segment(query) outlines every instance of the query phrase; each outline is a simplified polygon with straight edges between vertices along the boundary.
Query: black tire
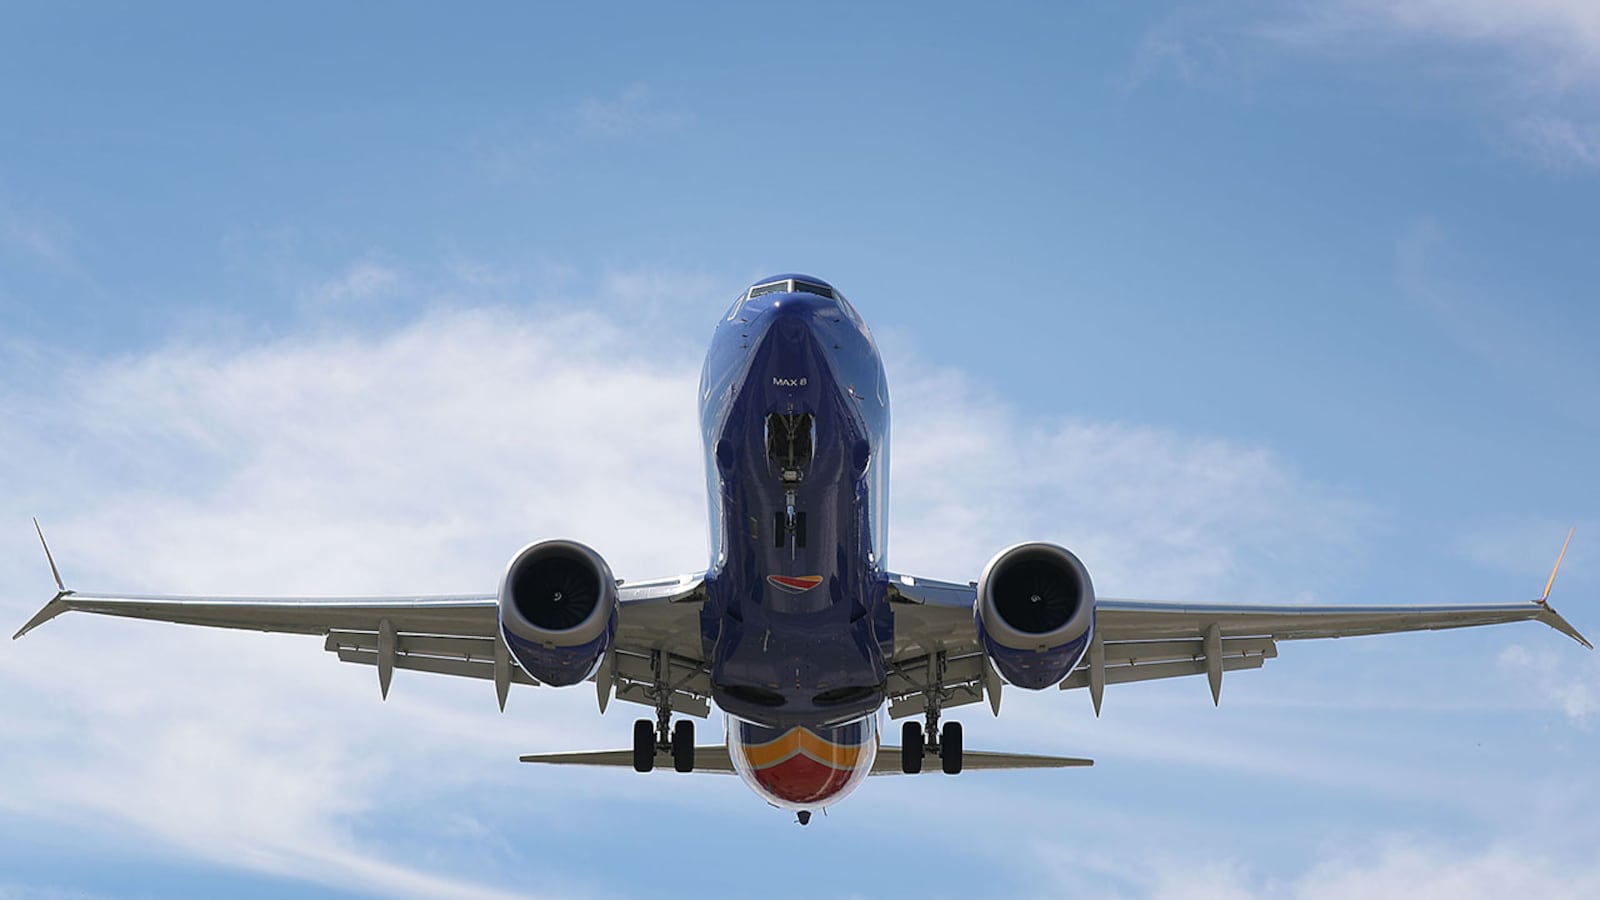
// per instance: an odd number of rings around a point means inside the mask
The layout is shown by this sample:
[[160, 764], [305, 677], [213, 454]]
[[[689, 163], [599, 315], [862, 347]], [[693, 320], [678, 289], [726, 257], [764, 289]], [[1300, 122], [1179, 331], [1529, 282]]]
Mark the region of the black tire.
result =
[[693, 771], [695, 759], [695, 746], [694, 723], [689, 720], [679, 720], [674, 727], [672, 739], [672, 751], [674, 767], [677, 772], [687, 773]]
[[639, 719], [634, 723], [633, 746], [633, 762], [635, 770], [642, 773], [653, 771], [655, 759], [655, 732], [654, 723], [647, 719]]
[[920, 723], [913, 721], [903, 723], [902, 732], [902, 771], [906, 774], [917, 774], [922, 771], [925, 749], [923, 729]]
[[952, 775], [959, 774], [963, 767], [963, 736], [961, 723], [952, 721], [945, 723], [942, 729], [942, 734], [940, 752], [942, 767], [945, 774]]

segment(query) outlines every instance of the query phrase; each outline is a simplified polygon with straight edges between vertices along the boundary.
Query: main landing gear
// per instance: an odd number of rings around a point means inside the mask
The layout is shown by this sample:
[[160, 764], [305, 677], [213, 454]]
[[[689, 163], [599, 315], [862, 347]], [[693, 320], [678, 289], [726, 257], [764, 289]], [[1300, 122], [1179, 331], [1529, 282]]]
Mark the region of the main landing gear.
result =
[[634, 723], [633, 746], [633, 765], [637, 772], [649, 772], [653, 770], [658, 752], [670, 753], [675, 771], [687, 773], [693, 771], [695, 759], [695, 744], [694, 723], [686, 719], [677, 721], [671, 728], [669, 737], [664, 723], [660, 726], [659, 735], [657, 724], [648, 719], [639, 719]]
[[654, 722], [648, 719], [638, 719], [634, 724], [632, 756], [634, 769], [640, 773], [653, 771], [658, 753], [670, 753], [675, 771], [684, 773], [693, 772], [695, 760], [695, 730], [693, 720], [681, 719], [675, 723], [671, 722], [670, 690], [665, 685], [665, 677], [661, 670], [661, 656], [657, 655], [658, 683], [653, 691], [656, 707], [656, 718]]
[[906, 774], [917, 774], [922, 771], [924, 758], [928, 756], [937, 756], [940, 760], [943, 773], [952, 775], [959, 774], [963, 766], [963, 735], [961, 723], [952, 721], [944, 723], [942, 730], [935, 733], [937, 738], [934, 742], [926, 742], [923, 724], [913, 721], [903, 723], [901, 748], [902, 758], [902, 771]]
[[906, 721], [902, 727], [902, 771], [906, 774], [920, 774], [925, 756], [939, 756], [943, 773], [951, 775], [959, 774], [963, 767], [963, 734], [960, 722], [945, 722], [941, 730], [939, 723], [942, 702], [949, 697], [943, 687], [945, 664], [944, 652], [940, 651], [929, 666], [929, 679], [924, 693], [926, 726], [915, 721]]

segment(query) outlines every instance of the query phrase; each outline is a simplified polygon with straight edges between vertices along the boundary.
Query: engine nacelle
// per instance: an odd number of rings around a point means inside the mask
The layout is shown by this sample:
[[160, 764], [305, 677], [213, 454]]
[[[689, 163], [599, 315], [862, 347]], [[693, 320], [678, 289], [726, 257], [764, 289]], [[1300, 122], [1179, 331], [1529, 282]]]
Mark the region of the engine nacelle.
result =
[[510, 651], [523, 668], [540, 682], [556, 686], [573, 685], [591, 676], [609, 647], [617, 629], [618, 592], [616, 582], [606, 562], [592, 549], [575, 541], [553, 540], [531, 544], [520, 551], [508, 565], [499, 587], [498, 600], [501, 631]]
[[1001, 551], [986, 565], [978, 582], [975, 615], [978, 633], [986, 652], [1005, 681], [1023, 688], [1040, 689], [1062, 681], [1082, 659], [1093, 634], [1095, 595], [1089, 574], [1080, 560], [1067, 549], [1048, 543], [1023, 543]]

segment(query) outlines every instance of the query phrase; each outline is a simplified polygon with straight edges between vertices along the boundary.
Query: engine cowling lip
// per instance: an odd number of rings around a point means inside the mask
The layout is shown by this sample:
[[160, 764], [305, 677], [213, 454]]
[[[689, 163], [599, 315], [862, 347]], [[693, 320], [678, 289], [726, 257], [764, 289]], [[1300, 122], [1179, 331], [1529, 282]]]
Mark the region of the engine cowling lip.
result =
[[[1068, 644], [1084, 635], [1092, 628], [1095, 602], [1093, 583], [1087, 569], [1078, 557], [1065, 547], [1045, 542], [1025, 542], [1010, 546], [996, 554], [985, 566], [977, 584], [977, 613], [988, 638], [998, 645], [1009, 649], [1027, 651], [1045, 651]], [[1047, 632], [1035, 633], [1023, 631], [1006, 622], [999, 613], [993, 594], [996, 572], [1012, 561], [1039, 556], [1058, 561], [1071, 568], [1081, 587], [1080, 603], [1070, 618], [1058, 627]]]
[[[530, 543], [513, 555], [502, 576], [497, 594], [502, 626], [515, 635], [529, 642], [552, 647], [575, 647], [591, 643], [610, 629], [617, 603], [616, 581], [609, 566], [597, 552], [580, 542], [563, 539], [553, 539]], [[573, 627], [555, 630], [538, 627], [524, 617], [509, 594], [513, 576], [521, 565], [532, 557], [548, 553], [579, 556], [593, 569], [599, 582], [597, 602], [586, 618]]]

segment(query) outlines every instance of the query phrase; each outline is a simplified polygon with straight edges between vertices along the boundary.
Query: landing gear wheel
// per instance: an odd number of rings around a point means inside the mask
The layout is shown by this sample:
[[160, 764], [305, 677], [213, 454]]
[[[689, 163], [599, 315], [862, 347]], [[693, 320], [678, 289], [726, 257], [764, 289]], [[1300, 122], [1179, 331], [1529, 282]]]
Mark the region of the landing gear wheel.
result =
[[652, 771], [655, 762], [656, 738], [655, 726], [653, 722], [647, 719], [639, 719], [634, 723], [633, 746], [633, 764], [636, 771], [642, 773]]
[[902, 771], [906, 774], [918, 774], [922, 770], [925, 751], [924, 734], [920, 723], [913, 721], [903, 722], [902, 733]]
[[950, 775], [958, 774], [962, 771], [963, 763], [963, 738], [961, 723], [952, 721], [944, 724], [942, 729], [941, 744], [939, 749], [943, 772]]
[[695, 758], [694, 729], [694, 723], [689, 720], [680, 720], [675, 724], [672, 739], [672, 752], [674, 768], [677, 772], [687, 773], [693, 771]]

